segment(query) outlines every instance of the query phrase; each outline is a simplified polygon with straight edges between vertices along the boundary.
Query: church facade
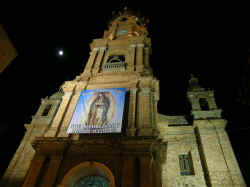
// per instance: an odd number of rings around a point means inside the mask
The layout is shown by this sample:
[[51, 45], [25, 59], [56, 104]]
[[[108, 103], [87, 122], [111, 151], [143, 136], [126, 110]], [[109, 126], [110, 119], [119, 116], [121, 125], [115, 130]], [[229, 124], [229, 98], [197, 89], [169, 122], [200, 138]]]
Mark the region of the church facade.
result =
[[109, 187], [246, 187], [246, 186], [225, 129], [227, 121], [221, 117], [221, 110], [217, 108], [213, 91], [202, 88], [195, 77], [191, 75], [187, 97], [192, 107], [191, 113], [193, 120], [189, 121], [183, 116], [170, 116], [159, 114], [157, 110], [157, 104], [159, 100], [159, 82], [153, 75], [150, 65], [151, 44], [146, 25], [143, 19], [127, 11], [112, 20], [104, 34], [103, 38], [94, 40], [90, 45], [91, 50], [89, 59], [83, 72], [71, 81], [66, 81], [61, 87], [60, 91], [49, 97], [43, 99], [37, 112], [33, 117], [30, 124], [25, 124], [26, 132], [1, 181], [1, 185], [7, 187], [54, 187], [78, 187], [82, 186]]

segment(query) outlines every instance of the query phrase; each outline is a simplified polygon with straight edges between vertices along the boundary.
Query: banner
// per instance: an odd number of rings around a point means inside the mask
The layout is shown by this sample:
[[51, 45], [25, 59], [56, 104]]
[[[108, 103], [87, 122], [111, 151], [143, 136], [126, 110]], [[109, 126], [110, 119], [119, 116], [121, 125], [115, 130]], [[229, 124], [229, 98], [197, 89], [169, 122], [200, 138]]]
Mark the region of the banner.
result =
[[84, 90], [82, 91], [77, 104], [71, 120], [68, 128], [66, 133], [120, 133], [122, 126], [123, 112], [125, 100], [126, 88], [102, 88], [104, 89], [88, 90]]

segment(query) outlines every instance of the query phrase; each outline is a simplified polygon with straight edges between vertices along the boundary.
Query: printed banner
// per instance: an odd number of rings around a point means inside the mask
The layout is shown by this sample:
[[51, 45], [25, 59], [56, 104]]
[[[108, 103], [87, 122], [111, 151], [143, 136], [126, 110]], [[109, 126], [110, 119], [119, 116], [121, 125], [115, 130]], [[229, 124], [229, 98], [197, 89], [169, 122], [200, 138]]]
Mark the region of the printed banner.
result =
[[82, 91], [77, 104], [72, 118], [66, 133], [120, 133], [122, 126], [123, 112], [125, 100], [126, 88], [102, 88], [104, 89], [88, 90], [84, 90]]

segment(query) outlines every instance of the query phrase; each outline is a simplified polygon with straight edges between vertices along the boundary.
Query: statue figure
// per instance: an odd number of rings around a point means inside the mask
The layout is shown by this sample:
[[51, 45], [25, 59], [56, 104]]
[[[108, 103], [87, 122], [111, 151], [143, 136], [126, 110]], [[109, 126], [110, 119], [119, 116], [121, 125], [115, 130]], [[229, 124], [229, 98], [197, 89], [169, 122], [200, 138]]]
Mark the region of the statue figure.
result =
[[95, 100], [91, 103], [90, 108], [88, 115], [88, 125], [95, 125], [100, 126], [104, 125], [107, 121], [107, 113], [109, 109], [110, 106], [110, 102], [108, 97], [106, 97], [105, 92], [98, 92], [98, 94]]

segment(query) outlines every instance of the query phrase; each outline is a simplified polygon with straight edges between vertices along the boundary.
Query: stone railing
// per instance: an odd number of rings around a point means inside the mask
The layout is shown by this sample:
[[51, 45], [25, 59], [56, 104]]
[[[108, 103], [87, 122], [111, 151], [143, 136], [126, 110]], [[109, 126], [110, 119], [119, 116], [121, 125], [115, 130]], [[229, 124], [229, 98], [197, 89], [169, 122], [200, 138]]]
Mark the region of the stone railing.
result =
[[125, 62], [118, 62], [116, 63], [106, 63], [103, 68], [103, 72], [118, 72], [125, 71]]

